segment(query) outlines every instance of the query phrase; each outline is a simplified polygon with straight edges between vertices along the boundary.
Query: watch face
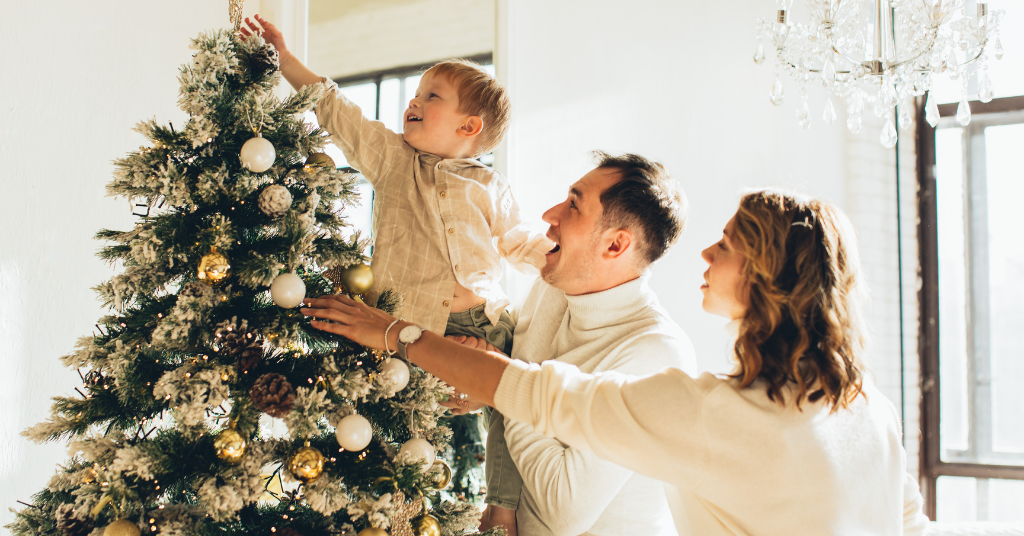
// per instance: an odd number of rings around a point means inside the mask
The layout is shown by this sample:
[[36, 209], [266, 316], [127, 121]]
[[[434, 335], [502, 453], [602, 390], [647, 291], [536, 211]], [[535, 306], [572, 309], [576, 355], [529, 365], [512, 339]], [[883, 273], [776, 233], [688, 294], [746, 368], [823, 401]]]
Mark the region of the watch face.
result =
[[399, 340], [405, 344], [410, 344], [418, 340], [422, 333], [422, 329], [414, 325], [410, 325], [402, 329], [399, 334]]

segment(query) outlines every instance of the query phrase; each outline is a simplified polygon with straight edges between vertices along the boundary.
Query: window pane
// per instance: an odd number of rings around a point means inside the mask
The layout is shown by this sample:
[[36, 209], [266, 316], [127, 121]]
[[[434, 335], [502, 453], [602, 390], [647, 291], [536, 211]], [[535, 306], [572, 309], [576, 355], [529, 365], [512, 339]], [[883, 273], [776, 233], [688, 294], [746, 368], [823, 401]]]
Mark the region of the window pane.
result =
[[992, 377], [993, 450], [997, 452], [1024, 453], [1024, 373], [1024, 241], [1021, 237], [1019, 217], [1021, 201], [1024, 197], [1024, 184], [1021, 180], [1024, 158], [1020, 149], [1024, 146], [1024, 124], [986, 128], [988, 230], [989, 234], [990, 338]]
[[[362, 179], [356, 185], [356, 190], [359, 195], [359, 205], [355, 205], [340, 207], [348, 222], [352, 227], [346, 228], [344, 235], [345, 239], [349, 237], [358, 230], [362, 239], [366, 239], [371, 237], [372, 222], [372, 188], [368, 182]], [[364, 253], [368, 254], [371, 252], [367, 251]]]
[[949, 451], [968, 451], [968, 417], [966, 307], [965, 239], [962, 149], [962, 128], [949, 128], [936, 131], [936, 164], [939, 298], [940, 352], [940, 450], [943, 461], [949, 461]]
[[361, 108], [364, 116], [370, 119], [376, 119], [375, 115], [376, 107], [376, 84], [373, 82], [363, 84], [350, 86], [340, 88], [342, 93], [354, 103]]
[[999, 480], [991, 479], [989, 483], [989, 521], [1000, 522], [1024, 522], [1024, 485], [1024, 481], [1016, 480]]
[[977, 484], [974, 478], [942, 476], [937, 478], [936, 501], [936, 521], [945, 522], [977, 521], [977, 498], [976, 494]]
[[382, 81], [380, 90], [381, 94], [380, 103], [380, 119], [388, 129], [399, 133], [403, 131], [402, 124], [403, 113], [406, 107], [402, 100], [400, 88], [401, 84], [401, 79], [392, 78]]

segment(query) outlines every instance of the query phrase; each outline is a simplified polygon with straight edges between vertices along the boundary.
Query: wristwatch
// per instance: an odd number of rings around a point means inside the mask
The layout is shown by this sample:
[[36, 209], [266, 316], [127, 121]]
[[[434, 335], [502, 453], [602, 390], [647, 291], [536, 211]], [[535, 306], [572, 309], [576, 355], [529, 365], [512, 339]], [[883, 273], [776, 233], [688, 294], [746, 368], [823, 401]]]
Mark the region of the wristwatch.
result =
[[410, 345], [418, 341], [422, 335], [423, 329], [413, 324], [405, 327], [398, 333], [397, 354], [404, 360], [408, 361], [407, 350], [408, 345]]

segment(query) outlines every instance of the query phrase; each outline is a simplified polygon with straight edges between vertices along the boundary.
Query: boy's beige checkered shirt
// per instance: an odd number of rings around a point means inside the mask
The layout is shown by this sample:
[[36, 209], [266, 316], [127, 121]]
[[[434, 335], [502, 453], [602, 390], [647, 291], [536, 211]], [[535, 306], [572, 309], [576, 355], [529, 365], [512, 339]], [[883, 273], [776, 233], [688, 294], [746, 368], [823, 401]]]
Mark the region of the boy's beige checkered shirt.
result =
[[320, 125], [332, 135], [332, 141], [341, 148], [348, 160], [373, 185], [373, 233], [375, 241], [371, 265], [375, 278], [375, 292], [389, 287], [403, 294], [403, 305], [397, 315], [442, 335], [445, 331], [456, 281], [485, 300], [487, 316], [494, 324], [510, 302], [498, 284], [502, 274], [500, 256], [519, 270], [536, 272], [545, 262], [544, 254], [555, 246], [538, 227], [524, 223], [509, 185], [502, 175], [473, 159], [442, 159], [435, 155], [418, 151], [404, 142], [401, 134], [390, 131], [382, 123], [365, 118], [359, 108], [345, 97], [333, 82], [324, 77], [323, 82], [328, 88], [315, 110]]

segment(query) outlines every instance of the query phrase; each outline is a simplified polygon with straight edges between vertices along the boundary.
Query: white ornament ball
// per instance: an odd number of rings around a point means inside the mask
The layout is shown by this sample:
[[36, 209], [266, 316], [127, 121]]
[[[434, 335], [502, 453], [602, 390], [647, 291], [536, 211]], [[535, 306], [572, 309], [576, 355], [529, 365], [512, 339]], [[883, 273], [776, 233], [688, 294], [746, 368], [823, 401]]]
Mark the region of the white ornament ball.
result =
[[429, 470], [436, 458], [436, 450], [427, 440], [420, 438], [413, 438], [402, 445], [397, 458], [400, 462], [409, 464], [423, 461], [423, 471]]
[[291, 194], [287, 187], [277, 184], [273, 184], [264, 188], [260, 194], [258, 200], [259, 209], [270, 218], [277, 218], [284, 215], [290, 209], [293, 199]]
[[245, 142], [242, 147], [240, 153], [240, 161], [245, 168], [253, 172], [261, 173], [269, 169], [273, 164], [276, 159], [276, 152], [272, 143], [264, 138], [258, 136]]
[[355, 414], [344, 417], [338, 424], [336, 430], [336, 437], [340, 446], [346, 450], [354, 452], [359, 451], [367, 447], [371, 440], [372, 436], [372, 427], [368, 420], [360, 415]]
[[301, 303], [305, 296], [305, 284], [298, 276], [293, 273], [282, 273], [275, 278], [270, 288], [271, 296], [275, 304], [285, 309], [296, 307]]
[[408, 366], [402, 359], [389, 358], [382, 363], [381, 372], [386, 374], [390, 377], [390, 381], [397, 391], [404, 389], [409, 384], [410, 374]]

